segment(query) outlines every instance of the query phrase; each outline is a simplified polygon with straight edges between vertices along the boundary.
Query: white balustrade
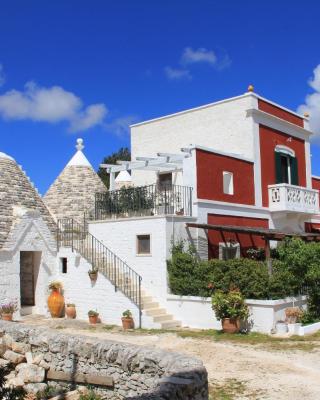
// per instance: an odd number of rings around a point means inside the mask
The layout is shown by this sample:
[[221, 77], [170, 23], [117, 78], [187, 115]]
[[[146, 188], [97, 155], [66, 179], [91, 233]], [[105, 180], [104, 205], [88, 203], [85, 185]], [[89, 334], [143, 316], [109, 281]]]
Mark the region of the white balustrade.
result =
[[277, 184], [268, 186], [269, 196], [269, 208], [271, 212], [298, 212], [310, 214], [319, 214], [319, 191], [317, 190], [286, 184]]

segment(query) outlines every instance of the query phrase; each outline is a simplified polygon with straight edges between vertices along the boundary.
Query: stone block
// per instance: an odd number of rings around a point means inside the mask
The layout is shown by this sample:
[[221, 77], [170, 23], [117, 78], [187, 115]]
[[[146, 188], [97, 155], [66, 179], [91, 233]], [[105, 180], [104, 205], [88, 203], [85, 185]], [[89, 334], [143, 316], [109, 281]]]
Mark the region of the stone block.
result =
[[42, 383], [45, 379], [45, 369], [33, 364], [22, 363], [24, 364], [19, 364], [16, 368], [17, 373], [18, 371], [17, 377], [22, 379], [25, 383]]
[[14, 352], [10, 350], [6, 350], [6, 351], [3, 356], [3, 358], [9, 361], [14, 364], [19, 364], [25, 360], [25, 356], [21, 354], [17, 353]]
[[31, 347], [30, 344], [28, 344], [21, 342], [15, 342], [13, 341], [11, 345], [12, 352], [13, 351], [17, 353], [24, 354], [31, 351]]

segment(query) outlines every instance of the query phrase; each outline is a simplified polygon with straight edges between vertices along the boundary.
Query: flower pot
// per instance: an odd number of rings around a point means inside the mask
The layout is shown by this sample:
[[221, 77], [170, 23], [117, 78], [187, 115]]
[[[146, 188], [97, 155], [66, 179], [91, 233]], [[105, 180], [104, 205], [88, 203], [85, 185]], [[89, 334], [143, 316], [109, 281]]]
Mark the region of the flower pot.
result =
[[286, 323], [284, 322], [277, 322], [276, 325], [276, 333], [279, 334], [286, 334], [288, 331], [288, 327]]
[[89, 323], [92, 324], [97, 324], [99, 317], [98, 315], [91, 315], [93, 316], [89, 316]]
[[75, 319], [76, 317], [76, 310], [75, 306], [66, 306], [65, 313], [66, 311], [66, 315], [68, 319]]
[[93, 272], [89, 271], [88, 273], [91, 280], [91, 281], [95, 281], [97, 280], [98, 272]]
[[222, 328], [223, 332], [228, 333], [238, 333], [240, 330], [240, 321], [237, 317], [237, 319], [229, 318], [223, 318], [222, 321]]
[[124, 330], [130, 329], [134, 329], [134, 322], [133, 318], [129, 317], [122, 317], [122, 325]]
[[13, 317], [13, 314], [11, 313], [2, 313], [1, 316], [2, 320], [8, 321], [12, 321]]
[[60, 293], [59, 289], [53, 289], [49, 297], [48, 298], [48, 307], [52, 318], [60, 318], [62, 315], [63, 310], [64, 306], [64, 298], [62, 294]]

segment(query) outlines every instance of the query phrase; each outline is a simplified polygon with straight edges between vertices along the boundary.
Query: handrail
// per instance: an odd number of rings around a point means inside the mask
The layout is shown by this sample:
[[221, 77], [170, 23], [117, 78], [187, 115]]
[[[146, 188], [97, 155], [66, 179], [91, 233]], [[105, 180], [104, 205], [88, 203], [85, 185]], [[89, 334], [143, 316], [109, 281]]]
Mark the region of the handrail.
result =
[[82, 225], [70, 218], [58, 220], [57, 243], [58, 247], [71, 247], [72, 251], [76, 251], [92, 265], [92, 269], [100, 272], [115, 286], [115, 291], [119, 290], [129, 298], [139, 309], [139, 326], [141, 329], [141, 285], [142, 277], [135, 271], [124, 261], [120, 258], [87, 230], [86, 225]]

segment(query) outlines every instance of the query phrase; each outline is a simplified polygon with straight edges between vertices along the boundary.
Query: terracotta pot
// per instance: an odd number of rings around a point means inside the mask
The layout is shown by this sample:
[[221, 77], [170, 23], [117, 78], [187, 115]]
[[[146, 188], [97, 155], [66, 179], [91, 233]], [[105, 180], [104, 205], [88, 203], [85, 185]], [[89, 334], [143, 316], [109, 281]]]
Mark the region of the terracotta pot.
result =
[[64, 298], [63, 296], [58, 289], [53, 289], [49, 297], [48, 298], [48, 307], [52, 318], [60, 318], [62, 315], [63, 310], [64, 306]]
[[97, 324], [99, 317], [98, 315], [91, 315], [93, 316], [89, 316], [89, 320], [90, 324]]
[[91, 280], [91, 281], [95, 281], [97, 280], [98, 272], [89, 272], [89, 276]]
[[65, 312], [68, 319], [75, 319], [76, 317], [76, 310], [75, 306], [66, 306]]
[[228, 333], [238, 333], [240, 330], [240, 321], [239, 319], [225, 318], [223, 319], [222, 320], [222, 326], [223, 332]]
[[12, 321], [13, 317], [13, 314], [8, 314], [2, 313], [1, 316], [2, 320], [8, 321]]
[[122, 317], [122, 325], [124, 330], [130, 329], [134, 329], [134, 322], [133, 318], [129, 317]]

